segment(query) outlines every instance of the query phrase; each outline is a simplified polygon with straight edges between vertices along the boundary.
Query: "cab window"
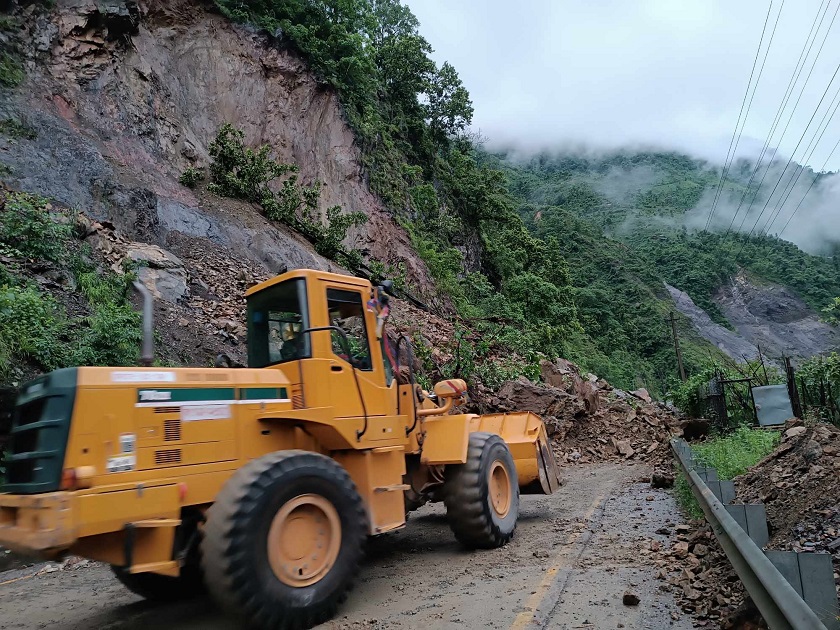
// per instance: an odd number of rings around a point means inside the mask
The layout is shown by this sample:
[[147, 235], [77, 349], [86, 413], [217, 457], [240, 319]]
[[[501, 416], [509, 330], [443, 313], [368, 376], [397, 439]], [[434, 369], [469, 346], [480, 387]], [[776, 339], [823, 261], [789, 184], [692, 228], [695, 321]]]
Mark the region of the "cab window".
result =
[[372, 369], [370, 349], [364, 314], [364, 308], [361, 294], [357, 292], [337, 289], [327, 289], [327, 299], [330, 325], [335, 326], [346, 334], [342, 335], [335, 330], [331, 331], [333, 354], [352, 364], [359, 369], [368, 371]]
[[301, 279], [293, 279], [268, 288], [250, 297], [248, 301], [247, 313], [248, 323], [248, 345], [249, 367], [264, 367], [293, 360], [311, 357], [309, 335], [300, 334], [309, 327], [306, 305], [306, 294], [305, 281]]

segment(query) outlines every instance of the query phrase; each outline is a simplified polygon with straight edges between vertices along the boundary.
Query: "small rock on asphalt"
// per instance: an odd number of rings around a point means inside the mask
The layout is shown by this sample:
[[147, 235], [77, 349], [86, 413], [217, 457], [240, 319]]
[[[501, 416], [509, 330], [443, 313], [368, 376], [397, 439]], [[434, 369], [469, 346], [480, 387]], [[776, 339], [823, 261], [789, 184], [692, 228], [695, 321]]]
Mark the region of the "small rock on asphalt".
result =
[[628, 590], [624, 592], [623, 599], [623, 604], [627, 606], [635, 606], [640, 603], [640, 599], [638, 595], [633, 592]]

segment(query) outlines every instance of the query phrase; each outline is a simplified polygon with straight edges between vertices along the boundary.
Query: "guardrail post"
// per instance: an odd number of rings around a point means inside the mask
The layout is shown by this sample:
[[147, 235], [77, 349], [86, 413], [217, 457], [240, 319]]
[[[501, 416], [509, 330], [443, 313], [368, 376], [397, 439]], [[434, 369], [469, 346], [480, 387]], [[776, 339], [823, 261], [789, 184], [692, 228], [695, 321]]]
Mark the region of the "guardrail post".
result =
[[716, 469], [707, 467], [695, 467], [695, 471], [702, 480], [707, 483], [711, 481], [718, 481], [719, 479]]
[[735, 500], [735, 489], [733, 481], [717, 480], [710, 480], [705, 482], [706, 484], [720, 502], [724, 504], [727, 504]]
[[769, 543], [769, 535], [766, 514], [766, 510], [764, 504], [730, 504], [725, 506], [727, 511], [750, 537], [758, 547], [763, 548]]
[[840, 626], [838, 619], [838, 603], [833, 574], [832, 555], [825, 553], [803, 553], [769, 550], [765, 552], [768, 558], [796, 591], [817, 615], [828, 630], [837, 630]]

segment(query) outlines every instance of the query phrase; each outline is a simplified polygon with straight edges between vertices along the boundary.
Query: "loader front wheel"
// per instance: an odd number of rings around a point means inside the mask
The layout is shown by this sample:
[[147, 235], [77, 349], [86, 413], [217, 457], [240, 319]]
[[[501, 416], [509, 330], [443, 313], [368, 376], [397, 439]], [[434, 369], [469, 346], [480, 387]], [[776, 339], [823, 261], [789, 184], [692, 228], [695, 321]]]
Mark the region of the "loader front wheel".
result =
[[464, 545], [471, 548], [495, 548], [506, 544], [513, 536], [518, 517], [519, 505], [519, 491], [517, 475], [512, 456], [507, 445], [498, 435], [478, 432], [470, 434], [466, 464], [446, 466], [443, 492], [449, 525], [458, 540]]
[[329, 619], [346, 596], [361, 560], [367, 533], [367, 518], [363, 503], [348, 473], [331, 458], [305, 451], [285, 451], [264, 456], [241, 468], [227, 483], [208, 512], [202, 544], [202, 564], [208, 589], [222, 607], [256, 628], [290, 628], [309, 627]]

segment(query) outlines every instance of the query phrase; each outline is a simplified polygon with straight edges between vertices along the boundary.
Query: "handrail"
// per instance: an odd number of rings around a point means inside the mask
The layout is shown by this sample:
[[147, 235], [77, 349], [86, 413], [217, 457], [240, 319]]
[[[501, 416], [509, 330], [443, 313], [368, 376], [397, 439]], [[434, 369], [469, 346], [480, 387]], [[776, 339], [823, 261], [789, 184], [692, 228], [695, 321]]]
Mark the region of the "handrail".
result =
[[716, 537], [748, 593], [771, 630], [827, 630], [814, 612], [743, 529], [738, 524], [693, 468], [686, 452], [689, 448], [683, 439], [673, 439], [671, 446], [692, 490]]
[[[414, 418], [412, 426], [406, 428], [406, 436], [410, 435], [412, 431], [417, 427], [418, 419], [416, 384], [416, 380], [414, 372], [414, 358], [413, 351], [410, 340], [407, 335], [402, 335], [397, 339], [396, 350], [396, 355], [397, 369], [401, 369], [400, 358], [400, 348], [403, 341], [405, 340], [409, 371], [409, 381], [412, 386], [412, 391], [411, 395], [414, 412]], [[401, 413], [401, 405], [399, 393], [399, 379], [397, 389], [398, 395], [397, 399], [398, 413]]]

